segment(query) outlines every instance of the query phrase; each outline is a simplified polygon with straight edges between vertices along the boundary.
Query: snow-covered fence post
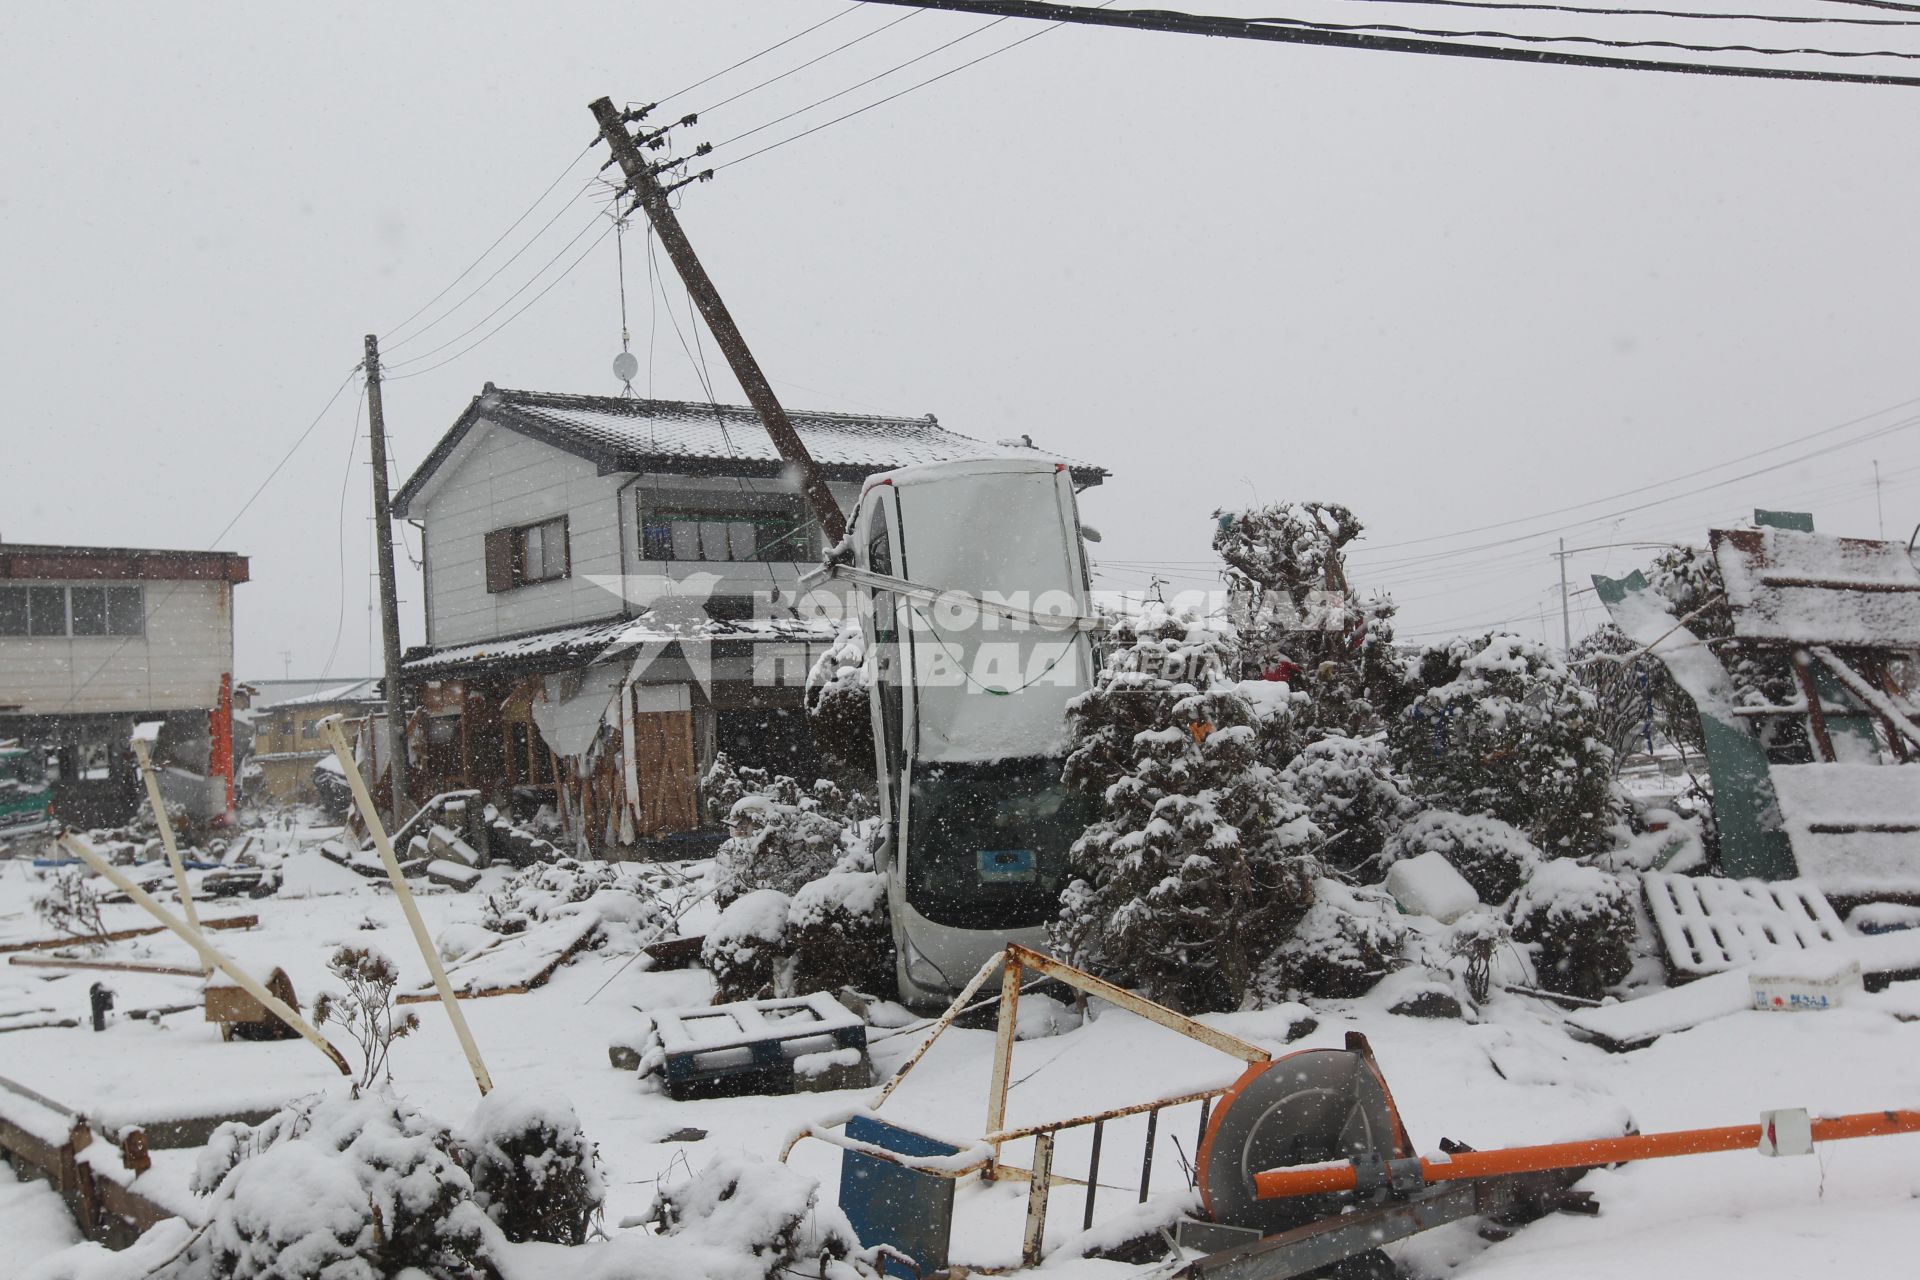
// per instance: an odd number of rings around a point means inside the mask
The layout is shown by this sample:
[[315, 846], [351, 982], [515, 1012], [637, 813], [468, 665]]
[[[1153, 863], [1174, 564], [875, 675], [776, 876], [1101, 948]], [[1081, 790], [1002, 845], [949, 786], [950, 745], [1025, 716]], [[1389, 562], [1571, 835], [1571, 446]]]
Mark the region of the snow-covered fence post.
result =
[[353, 1072], [345, 1057], [298, 1013], [251, 975], [208, 943], [203, 934], [172, 914], [76, 834], [69, 832], [60, 837], [62, 845], [195, 949], [205, 965], [219, 968], [271, 1012], [327, 1055], [345, 1076]]
[[167, 812], [150, 753], [150, 740], [137, 729], [130, 742], [154, 811], [155, 817], [180, 897], [186, 922], [195, 932], [199, 932], [200, 926], [187, 881], [174, 830]]
[[492, 1082], [414, 899], [402, 873], [377, 810], [342, 731], [343, 716], [336, 714], [324, 718], [318, 723], [334, 749], [400, 903], [473, 1074], [477, 1086], [483, 1097], [492, 1090]]

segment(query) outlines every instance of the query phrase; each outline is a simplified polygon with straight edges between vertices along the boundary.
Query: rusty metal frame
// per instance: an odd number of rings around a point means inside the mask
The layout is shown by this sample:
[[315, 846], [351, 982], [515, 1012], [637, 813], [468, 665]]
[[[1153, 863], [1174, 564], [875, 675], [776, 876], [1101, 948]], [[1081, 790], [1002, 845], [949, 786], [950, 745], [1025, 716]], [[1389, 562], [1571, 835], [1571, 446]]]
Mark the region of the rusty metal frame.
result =
[[[1213, 1100], [1228, 1091], [1227, 1085], [1037, 1124], [1007, 1129], [1005, 1119], [1021, 989], [1028, 973], [1056, 980], [1088, 996], [1099, 998], [1247, 1064], [1269, 1062], [1273, 1055], [1261, 1047], [1204, 1024], [1053, 957], [1018, 944], [1012, 944], [986, 961], [931, 1027], [931, 1033], [874, 1096], [867, 1110], [877, 1112], [997, 970], [1001, 975], [1000, 1006], [984, 1136], [955, 1156], [931, 1159], [906, 1156], [832, 1132], [849, 1114], [813, 1124], [789, 1137], [778, 1158], [784, 1162], [801, 1139], [812, 1138], [904, 1168], [949, 1180], [978, 1173], [983, 1181], [1003, 1179], [1030, 1183], [1022, 1247], [1023, 1266], [1039, 1263], [1050, 1191], [1054, 1185], [1087, 1187], [1084, 1220], [1091, 1221], [1100, 1147], [1106, 1121], [1142, 1114], [1149, 1116], [1140, 1195], [1145, 1200], [1160, 1112], [1168, 1107], [1197, 1102], [1202, 1105], [1201, 1128], [1203, 1134]], [[1053, 1173], [1054, 1146], [1059, 1131], [1088, 1126], [1095, 1128], [1095, 1149], [1086, 1180]], [[1004, 1144], [1029, 1138], [1035, 1143], [1032, 1169], [1007, 1163], [1000, 1156]]]

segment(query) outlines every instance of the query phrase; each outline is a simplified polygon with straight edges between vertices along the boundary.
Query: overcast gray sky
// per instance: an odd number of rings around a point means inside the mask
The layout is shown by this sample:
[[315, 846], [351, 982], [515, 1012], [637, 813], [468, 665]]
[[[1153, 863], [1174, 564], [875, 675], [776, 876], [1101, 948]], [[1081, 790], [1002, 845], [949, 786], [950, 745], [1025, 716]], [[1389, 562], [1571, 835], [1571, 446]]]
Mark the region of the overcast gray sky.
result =
[[[1920, 398], [1920, 262], [1914, 253], [1920, 89], [1728, 80], [1503, 64], [1069, 27], [736, 167], [684, 193], [682, 220], [790, 407], [936, 414], [951, 429], [988, 439], [1019, 433], [1115, 472], [1082, 510], [1104, 533], [1100, 586], [1138, 585], [1154, 560], [1183, 588], [1206, 585], [1212, 510], [1292, 497], [1346, 501], [1370, 527], [1351, 576], [1403, 600], [1403, 636], [1509, 624], [1559, 638], [1555, 536], [1576, 546], [1696, 537], [1758, 504], [1813, 509], [1823, 530], [1872, 536], [1878, 524], [1871, 461], [1880, 460], [1887, 534], [1904, 537], [1920, 517], [1920, 431], [1906, 428], [1757, 478], [1619, 513], [1910, 420], [1920, 402], [1735, 467], [1720, 464]], [[594, 134], [587, 101], [650, 99], [681, 88], [847, 7], [838, 0], [632, 0], [614, 5], [8, 5], [0, 14], [0, 254], [7, 395], [0, 532], [7, 540], [205, 547], [348, 375], [367, 331], [407, 335], [463, 297], [556, 211], [550, 230], [447, 321], [390, 348], [389, 421], [404, 476], [482, 385], [613, 394], [620, 300], [610, 237], [510, 326], [460, 356], [589, 246], [591, 205], [562, 206], [598, 163], [582, 156], [541, 210], [411, 329], [397, 329], [530, 205]], [[241, 677], [371, 671], [367, 475], [349, 391], [220, 545], [254, 558], [238, 604]], [[704, 115], [687, 140], [725, 141], [984, 25], [987, 19], [928, 12], [724, 107], [720, 100], [909, 12], [872, 4], [667, 104]], [[1742, 28], [1618, 18], [1512, 15], [1304, 0], [1193, 9], [1650, 36], [1920, 50], [1917, 29]], [[642, 230], [627, 237], [630, 326], [658, 396], [701, 398], [692, 364], [648, 289]], [[1035, 31], [1009, 21], [863, 89], [715, 151], [718, 165]], [[1480, 533], [1398, 545], [1554, 510], [1716, 466], [1665, 488]], [[1645, 562], [1645, 551], [1612, 547], [1575, 558], [1575, 577]], [[1764, 12], [1902, 16], [1810, 0], [1756, 3]], [[551, 261], [555, 266], [482, 328], [434, 355]], [[706, 352], [721, 399], [741, 398], [709, 340]], [[407, 642], [421, 638], [419, 592], [404, 585]], [[1868, 68], [1913, 75], [1918, 64], [1875, 59]]]

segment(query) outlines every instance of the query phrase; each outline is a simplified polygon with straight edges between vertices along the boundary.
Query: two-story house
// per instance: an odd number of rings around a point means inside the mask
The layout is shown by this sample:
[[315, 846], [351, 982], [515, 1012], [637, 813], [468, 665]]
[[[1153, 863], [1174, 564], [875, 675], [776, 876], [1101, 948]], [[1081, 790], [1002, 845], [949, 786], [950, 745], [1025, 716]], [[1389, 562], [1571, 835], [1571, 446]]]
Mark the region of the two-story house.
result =
[[[504, 390], [488, 383], [395, 496], [394, 511], [423, 531], [427, 645], [405, 661], [417, 796], [470, 787], [502, 806], [552, 804], [582, 847], [602, 851], [701, 827], [698, 782], [718, 749], [745, 763], [802, 774], [816, 766], [802, 706], [806, 672], [832, 640], [838, 620], [829, 609], [795, 607], [799, 574], [820, 561], [820, 529], [757, 415], [746, 407]], [[905, 465], [1009, 453], [1009, 449], [946, 431], [934, 420], [795, 411], [789, 415], [844, 511], [851, 511], [866, 476]], [[1061, 458], [1082, 487], [1100, 483], [1105, 471]]]
[[313, 802], [319, 799], [313, 779], [314, 767], [334, 752], [319, 728], [320, 720], [336, 714], [358, 719], [374, 714], [385, 708], [378, 678], [330, 683], [316, 690], [284, 698], [256, 711], [252, 717], [254, 737], [250, 768], [257, 771], [259, 797], [271, 803]]
[[249, 580], [248, 558], [230, 553], [0, 543], [0, 736], [46, 747], [54, 762], [55, 807], [65, 820], [86, 826], [126, 822], [144, 796], [129, 749], [132, 729], [142, 721], [163, 723], [157, 752], [169, 801], [186, 806], [198, 819], [231, 817], [234, 810], [233, 587]]

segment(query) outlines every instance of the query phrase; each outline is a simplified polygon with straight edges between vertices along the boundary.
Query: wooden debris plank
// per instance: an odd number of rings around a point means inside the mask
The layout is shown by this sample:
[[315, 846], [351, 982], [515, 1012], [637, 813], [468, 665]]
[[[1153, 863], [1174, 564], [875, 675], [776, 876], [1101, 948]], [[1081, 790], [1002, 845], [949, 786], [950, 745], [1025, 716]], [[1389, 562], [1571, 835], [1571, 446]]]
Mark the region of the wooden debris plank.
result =
[[[125, 940], [165, 932], [164, 926], [150, 926], [108, 932], [103, 939], [67, 936], [0, 945], [0, 954], [37, 950], [50, 950], [68, 946], [86, 945], [103, 940], [109, 942]], [[249, 929], [256, 927], [259, 922], [257, 914], [200, 921], [202, 930]]]
[[670, 970], [686, 968], [699, 958], [705, 941], [705, 935], [668, 938], [648, 944], [641, 949], [652, 959], [654, 970]]
[[132, 961], [95, 961], [22, 955], [9, 957], [9, 964], [17, 966], [57, 969], [97, 970], [140, 973], [200, 978], [206, 975], [199, 968]]
[[[600, 930], [600, 918], [593, 910], [546, 922], [485, 946], [447, 966], [446, 973], [455, 994], [462, 999], [524, 993], [544, 985], [558, 968], [590, 943]], [[439, 998], [433, 986], [429, 984], [398, 996], [396, 1003], [423, 1003]]]
[[1837, 941], [1846, 936], [1841, 921], [1817, 886], [1806, 880], [1738, 880], [1649, 872], [1642, 877], [1645, 896], [1673, 976], [1677, 982], [1728, 971], [1745, 965], [1767, 953], [1783, 949], [1798, 950]]

